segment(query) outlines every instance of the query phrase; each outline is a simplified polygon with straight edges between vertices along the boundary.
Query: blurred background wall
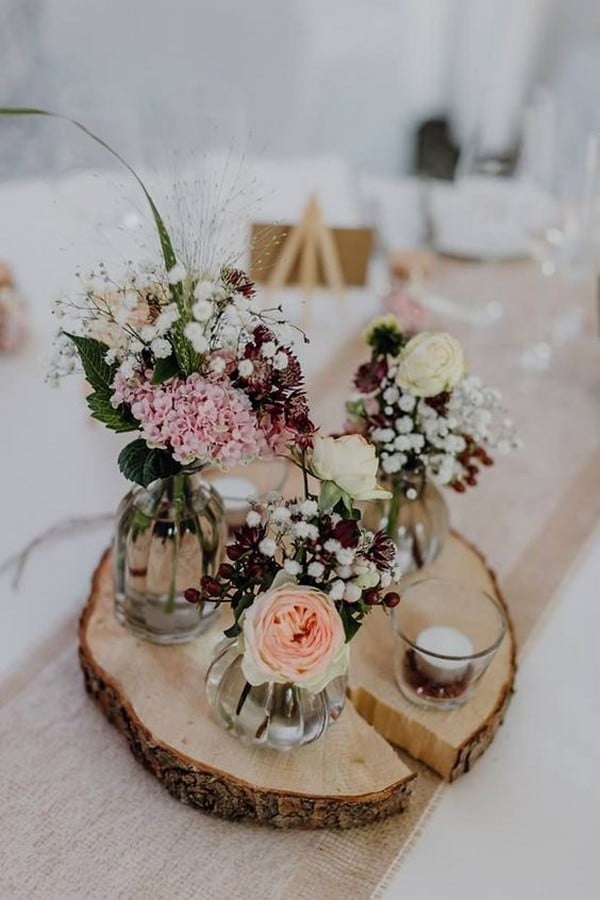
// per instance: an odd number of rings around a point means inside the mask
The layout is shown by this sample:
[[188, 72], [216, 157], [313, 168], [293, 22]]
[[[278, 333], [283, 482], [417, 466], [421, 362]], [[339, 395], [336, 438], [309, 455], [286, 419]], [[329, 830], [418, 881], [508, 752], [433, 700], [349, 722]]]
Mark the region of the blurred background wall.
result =
[[[460, 146], [474, 139], [490, 153], [510, 153], [518, 140], [524, 107], [541, 86], [550, 87], [566, 106], [575, 126], [587, 132], [598, 128], [600, 69], [600, 5], [597, 0], [251, 0], [0, 0], [0, 104], [41, 104], [87, 121], [134, 161], [157, 161], [166, 140], [183, 149], [203, 151], [218, 143], [269, 155], [340, 154], [357, 167], [378, 174], [400, 174], [413, 170], [416, 128], [428, 118], [446, 117], [451, 139]], [[0, 130], [0, 179], [49, 170], [59, 171], [91, 162], [106, 164], [106, 160], [66, 128], [47, 128], [43, 141], [25, 141], [24, 135], [39, 133], [40, 123], [6, 121]]]

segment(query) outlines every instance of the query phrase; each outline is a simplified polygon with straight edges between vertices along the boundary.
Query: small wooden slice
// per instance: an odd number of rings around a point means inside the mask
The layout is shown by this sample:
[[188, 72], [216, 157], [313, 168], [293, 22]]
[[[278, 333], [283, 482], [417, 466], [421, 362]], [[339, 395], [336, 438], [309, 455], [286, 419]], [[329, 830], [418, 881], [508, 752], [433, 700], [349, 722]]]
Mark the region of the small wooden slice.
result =
[[512, 694], [516, 668], [515, 640], [510, 618], [494, 576], [477, 550], [458, 535], [452, 533], [438, 561], [415, 577], [441, 577], [480, 587], [497, 598], [507, 614], [509, 625], [506, 635], [491, 664], [479, 683], [474, 697], [461, 709], [449, 711], [427, 710], [410, 703], [400, 693], [394, 679], [393, 658], [395, 639], [389, 618], [380, 614], [371, 615], [353, 642], [352, 651], [350, 696], [358, 712], [386, 739], [428, 765], [446, 780], [451, 781], [466, 772], [491, 743], [503, 719]]
[[229, 819], [247, 818], [282, 828], [350, 827], [380, 820], [405, 809], [415, 777], [385, 740], [348, 703], [339, 720], [315, 743], [287, 753], [247, 747], [221, 728], [211, 716], [204, 692], [204, 675], [221, 632], [218, 626], [190, 644], [163, 648], [140, 640], [117, 622], [113, 613], [113, 580], [110, 554], [105, 555], [94, 576], [91, 594], [80, 621], [80, 660], [87, 688], [109, 720], [126, 736], [133, 754], [181, 801]]

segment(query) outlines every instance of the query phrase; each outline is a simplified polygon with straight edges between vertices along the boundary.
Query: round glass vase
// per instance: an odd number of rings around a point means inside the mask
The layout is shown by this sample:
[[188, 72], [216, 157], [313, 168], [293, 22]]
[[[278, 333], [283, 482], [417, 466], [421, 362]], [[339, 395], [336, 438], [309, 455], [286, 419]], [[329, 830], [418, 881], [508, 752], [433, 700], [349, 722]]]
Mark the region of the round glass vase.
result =
[[123, 499], [118, 510], [114, 546], [115, 588], [115, 612], [118, 619], [141, 638], [160, 644], [174, 644], [189, 641], [204, 631], [218, 612], [218, 606], [213, 603], [194, 605], [185, 600], [183, 593], [186, 588], [198, 586], [202, 575], [215, 575], [222, 558], [225, 542], [225, 524], [223, 504], [217, 491], [205, 481], [200, 471], [180, 473], [170, 478], [157, 480], [145, 488], [136, 485]]
[[245, 743], [255, 746], [287, 751], [319, 739], [330, 725], [337, 720], [345, 705], [347, 681], [347, 675], [336, 677], [321, 692], [315, 693], [292, 683], [281, 684], [269, 682], [258, 686], [249, 686], [242, 671], [242, 658], [237, 639], [225, 639], [217, 646], [213, 660], [207, 672], [205, 686], [208, 700], [219, 723]]
[[449, 532], [449, 517], [446, 502], [437, 487], [428, 480], [422, 471], [405, 471], [383, 480], [383, 484], [392, 494], [391, 499], [371, 505], [365, 516], [365, 524], [374, 530], [385, 529], [392, 539], [398, 551], [397, 561], [404, 575], [410, 574], [434, 562], [442, 551]]

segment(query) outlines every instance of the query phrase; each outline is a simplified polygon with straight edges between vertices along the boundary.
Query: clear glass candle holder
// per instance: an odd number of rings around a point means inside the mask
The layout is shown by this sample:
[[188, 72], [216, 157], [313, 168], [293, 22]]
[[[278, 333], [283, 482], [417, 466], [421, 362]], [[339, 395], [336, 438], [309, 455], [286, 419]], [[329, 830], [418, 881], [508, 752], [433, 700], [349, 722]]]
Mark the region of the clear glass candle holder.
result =
[[401, 693], [410, 701], [420, 706], [441, 710], [453, 709], [462, 706], [473, 696], [478, 682], [489, 665], [505, 636], [507, 625], [506, 617], [501, 607], [491, 594], [480, 588], [444, 579], [424, 579], [408, 585], [402, 592], [401, 601], [393, 611], [393, 625], [395, 632], [394, 665], [395, 677]]

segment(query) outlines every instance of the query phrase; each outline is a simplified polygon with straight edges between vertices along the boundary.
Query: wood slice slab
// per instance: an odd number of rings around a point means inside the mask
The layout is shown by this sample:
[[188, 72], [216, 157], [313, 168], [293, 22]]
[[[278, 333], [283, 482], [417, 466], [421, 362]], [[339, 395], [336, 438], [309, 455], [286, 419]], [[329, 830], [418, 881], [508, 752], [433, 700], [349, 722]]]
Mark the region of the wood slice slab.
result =
[[348, 703], [340, 718], [319, 741], [289, 753], [249, 748], [221, 728], [210, 715], [204, 691], [204, 675], [221, 632], [217, 626], [192, 643], [164, 648], [138, 639], [116, 621], [113, 612], [113, 580], [110, 554], [106, 554], [94, 575], [92, 592], [80, 621], [80, 660], [87, 688], [109, 720], [126, 736], [133, 754], [181, 801], [229, 819], [252, 819], [281, 828], [351, 827], [379, 820], [405, 809], [415, 777], [387, 742]]
[[507, 614], [509, 627], [502, 643], [488, 669], [479, 682], [474, 696], [462, 709], [447, 711], [422, 709], [406, 700], [399, 692], [394, 679], [392, 660], [395, 640], [389, 618], [383, 615], [371, 615], [351, 645], [350, 697], [359, 713], [386, 739], [426, 764], [448, 781], [452, 781], [467, 771], [491, 743], [503, 719], [512, 694], [516, 668], [515, 638], [510, 618], [494, 576], [477, 550], [458, 535], [452, 533], [439, 560], [411, 580], [427, 577], [443, 577], [482, 588], [497, 598]]

